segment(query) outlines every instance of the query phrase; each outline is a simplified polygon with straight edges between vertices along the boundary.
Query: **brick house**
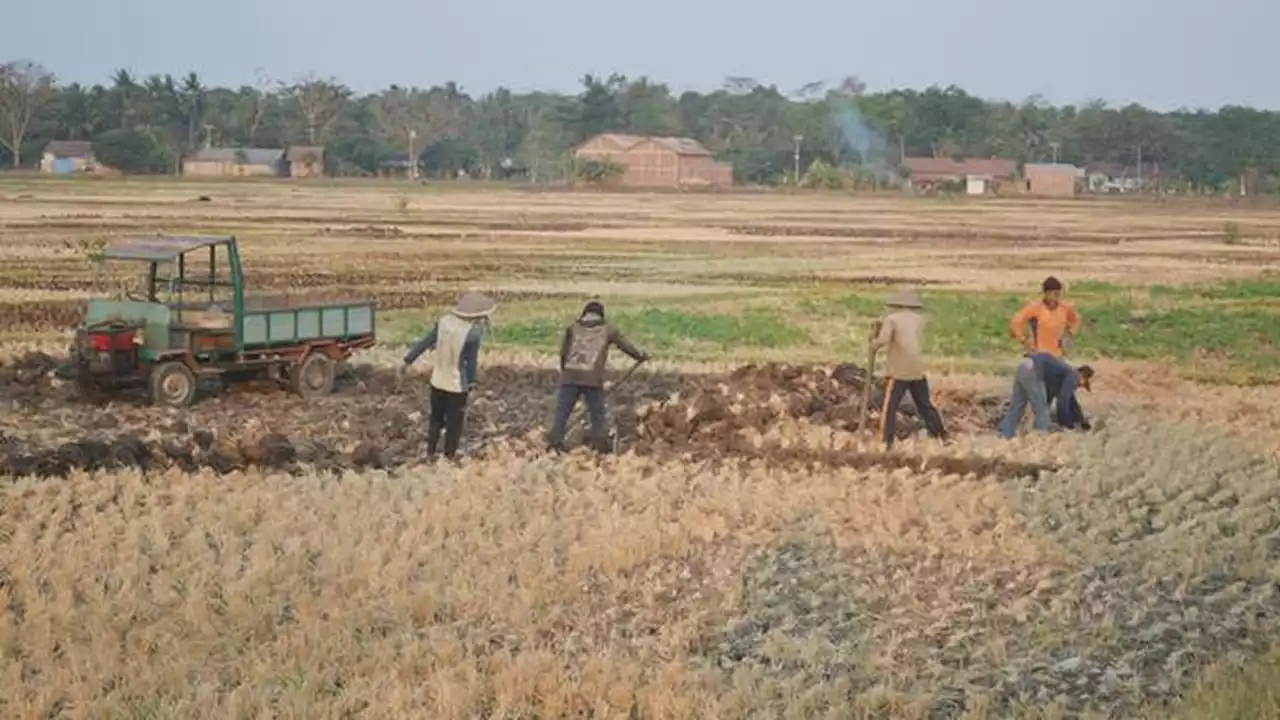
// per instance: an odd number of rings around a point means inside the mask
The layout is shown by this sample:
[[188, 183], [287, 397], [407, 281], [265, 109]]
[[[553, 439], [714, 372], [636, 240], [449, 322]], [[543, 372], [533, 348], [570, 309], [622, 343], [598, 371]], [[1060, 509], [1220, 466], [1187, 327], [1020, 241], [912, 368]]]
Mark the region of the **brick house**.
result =
[[934, 188], [941, 183], [953, 183], [970, 188], [969, 177], [981, 179], [984, 192], [989, 185], [997, 188], [1002, 184], [1014, 182], [1017, 178], [1017, 161], [995, 158], [977, 158], [957, 159], [946, 157], [906, 157], [903, 162], [903, 169], [907, 171], [906, 184], [912, 188], [924, 190]]
[[623, 167], [624, 171], [618, 182], [626, 187], [655, 187], [676, 188], [698, 186], [727, 186], [733, 184], [733, 169], [731, 164], [716, 161], [708, 150], [695, 140], [675, 137], [650, 137], [613, 133], [605, 133], [591, 138], [574, 149], [574, 158], [611, 161]]
[[204, 148], [193, 153], [182, 162], [182, 175], [187, 176], [214, 177], [283, 177], [286, 172], [285, 154], [283, 149], [250, 148]]
[[1025, 192], [1032, 195], [1055, 196], [1072, 196], [1076, 194], [1077, 184], [1083, 176], [1083, 171], [1072, 164], [1028, 163], [1023, 168], [1024, 188]]

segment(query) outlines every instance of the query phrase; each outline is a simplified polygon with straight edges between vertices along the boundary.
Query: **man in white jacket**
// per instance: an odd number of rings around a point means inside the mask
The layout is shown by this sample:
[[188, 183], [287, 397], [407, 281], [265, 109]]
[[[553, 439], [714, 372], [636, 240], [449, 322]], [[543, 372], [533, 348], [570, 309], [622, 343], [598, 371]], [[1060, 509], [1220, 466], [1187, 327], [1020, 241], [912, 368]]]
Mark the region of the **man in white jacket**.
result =
[[412, 347], [405, 356], [402, 372], [427, 350], [434, 350], [430, 380], [429, 418], [427, 432], [427, 454], [430, 459], [435, 457], [442, 430], [444, 434], [444, 456], [452, 460], [456, 455], [463, 430], [467, 401], [476, 381], [479, 348], [490, 317], [496, 308], [496, 301], [477, 293], [465, 293], [451, 311], [442, 316], [422, 340]]

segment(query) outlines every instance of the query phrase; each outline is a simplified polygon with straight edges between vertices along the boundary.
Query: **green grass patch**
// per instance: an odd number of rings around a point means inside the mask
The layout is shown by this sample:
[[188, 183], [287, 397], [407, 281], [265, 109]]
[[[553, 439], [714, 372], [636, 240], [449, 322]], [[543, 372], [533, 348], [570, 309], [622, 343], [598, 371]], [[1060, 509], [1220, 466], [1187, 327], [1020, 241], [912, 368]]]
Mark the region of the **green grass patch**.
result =
[[[792, 346], [809, 341], [808, 333], [777, 312], [763, 309], [747, 309], [738, 314], [711, 314], [659, 308], [647, 308], [610, 314], [610, 322], [620, 329], [629, 340], [641, 347], [669, 351], [694, 351], [713, 348], [724, 350], [734, 347], [777, 348]], [[507, 324], [495, 324], [492, 337], [494, 344], [542, 349], [551, 352], [557, 351], [567, 320], [558, 321], [548, 318], [533, 318]]]
[[[1104, 358], [1168, 363], [1187, 376], [1202, 380], [1246, 384], [1275, 382], [1280, 375], [1280, 305], [1262, 301], [1280, 295], [1280, 278], [1265, 277], [1200, 286], [1115, 287], [1099, 282], [1071, 295], [1085, 326], [1071, 358], [1084, 363]], [[811, 360], [864, 362], [868, 322], [884, 314], [888, 290], [835, 294], [816, 292], [771, 298], [772, 305], [737, 307], [727, 302], [708, 307], [704, 301], [668, 300], [660, 304], [618, 303], [610, 305], [610, 319], [636, 345], [672, 358], [783, 358], [801, 355]], [[1021, 352], [1009, 335], [1009, 318], [1035, 294], [924, 291], [923, 296], [928, 323], [927, 348], [933, 366], [1004, 372]], [[557, 353], [564, 327], [576, 317], [576, 306], [567, 310], [561, 301], [538, 301], [507, 306], [495, 319], [489, 344]], [[384, 334], [410, 344], [422, 336], [430, 319], [415, 312], [386, 317]]]
[[1210, 284], [1166, 285], [1154, 285], [1149, 288], [1151, 298], [1170, 299], [1226, 301], [1280, 301], [1280, 276], [1269, 272], [1257, 277]]
[[1209, 286], [1190, 288], [1190, 292], [1196, 297], [1212, 300], [1280, 300], [1280, 278], [1255, 278], [1251, 279], [1234, 281]]
[[1069, 290], [1072, 295], [1082, 295], [1115, 293], [1124, 290], [1121, 286], [1112, 282], [1086, 279], [1072, 283]]
[[[1127, 288], [1079, 296], [1072, 300], [1083, 319], [1083, 329], [1072, 356], [1082, 362], [1103, 358], [1145, 361], [1168, 361], [1203, 380], [1243, 383], [1271, 382], [1280, 371], [1280, 308], [1259, 304], [1203, 304], [1202, 298], [1244, 299], [1280, 296], [1280, 283], [1264, 280], [1235, 281], [1201, 288], [1165, 288], [1157, 308], [1129, 301]], [[1030, 297], [1004, 293], [924, 292], [928, 351], [934, 358], [963, 358], [976, 364], [1010, 362], [1017, 357], [1018, 349], [1009, 336], [1009, 319]], [[886, 295], [865, 293], [800, 301], [797, 309], [849, 327], [851, 334], [860, 334], [868, 321], [883, 314]]]

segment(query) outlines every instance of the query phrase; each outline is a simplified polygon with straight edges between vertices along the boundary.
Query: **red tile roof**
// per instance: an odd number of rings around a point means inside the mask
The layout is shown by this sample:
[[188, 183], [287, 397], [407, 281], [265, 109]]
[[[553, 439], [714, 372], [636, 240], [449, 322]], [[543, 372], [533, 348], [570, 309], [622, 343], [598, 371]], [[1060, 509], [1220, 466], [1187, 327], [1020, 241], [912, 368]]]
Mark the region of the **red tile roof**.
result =
[[926, 157], [907, 157], [904, 163], [913, 177], [946, 176], [962, 177], [968, 175], [988, 175], [998, 178], [1011, 178], [1016, 175], [1017, 161], [994, 158], [970, 158], [959, 160], [947, 157], [942, 158]]

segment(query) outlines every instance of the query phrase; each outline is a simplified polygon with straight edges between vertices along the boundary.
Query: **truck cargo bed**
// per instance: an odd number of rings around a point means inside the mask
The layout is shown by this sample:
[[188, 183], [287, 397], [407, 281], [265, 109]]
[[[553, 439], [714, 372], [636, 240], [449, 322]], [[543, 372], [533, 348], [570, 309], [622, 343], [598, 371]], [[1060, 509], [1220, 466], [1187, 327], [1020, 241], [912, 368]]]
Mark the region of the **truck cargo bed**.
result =
[[266, 296], [245, 299], [244, 319], [242, 343], [246, 350], [260, 348], [296, 344], [312, 340], [333, 339], [346, 340], [374, 335], [376, 302], [372, 299], [354, 299], [332, 300], [292, 296]]

